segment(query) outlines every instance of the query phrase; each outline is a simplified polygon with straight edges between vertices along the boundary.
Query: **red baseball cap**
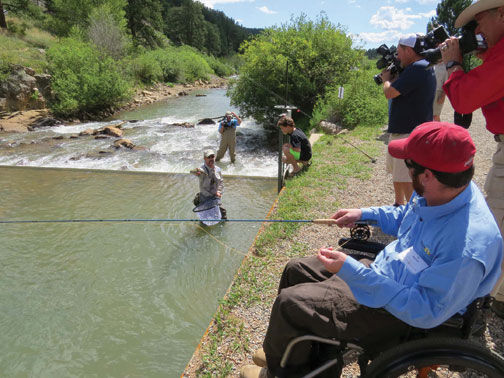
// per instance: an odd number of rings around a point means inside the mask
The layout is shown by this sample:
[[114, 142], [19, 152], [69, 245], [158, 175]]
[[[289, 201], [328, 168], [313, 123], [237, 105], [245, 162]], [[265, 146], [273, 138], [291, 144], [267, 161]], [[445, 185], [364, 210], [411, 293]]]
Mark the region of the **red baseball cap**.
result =
[[426, 122], [416, 127], [413, 131], [407, 138], [390, 141], [388, 148], [389, 153], [394, 157], [400, 159], [410, 159], [424, 167], [437, 171], [451, 173], [461, 172], [467, 170], [473, 165], [473, 161], [476, 150], [475, 146], [468, 131], [462, 127], [450, 123], [440, 122]]

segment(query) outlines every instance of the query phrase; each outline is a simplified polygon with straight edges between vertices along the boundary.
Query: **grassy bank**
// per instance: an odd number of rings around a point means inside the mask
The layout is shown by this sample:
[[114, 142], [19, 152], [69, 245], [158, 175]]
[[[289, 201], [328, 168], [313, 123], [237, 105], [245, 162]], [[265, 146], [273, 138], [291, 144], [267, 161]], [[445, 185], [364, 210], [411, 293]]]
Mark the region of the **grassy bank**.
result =
[[[187, 376], [227, 376], [233, 373], [233, 367], [240, 362], [232, 357], [238, 355], [246, 356], [252, 354], [251, 341], [258, 338], [262, 339], [263, 333], [250, 325], [249, 312], [262, 312], [261, 318], [264, 326], [268, 323], [269, 310], [274, 300], [281, 271], [286, 261], [292, 257], [313, 253], [303, 239], [298, 237], [302, 231], [299, 223], [274, 223], [264, 227], [258, 236], [248, 256], [243, 262], [225, 298], [221, 302], [207, 333], [203, 339], [200, 350], [196, 353], [185, 372]], [[369, 179], [373, 166], [368, 158], [345, 142], [344, 138], [374, 157], [380, 155], [384, 144], [376, 139], [381, 133], [381, 127], [359, 127], [344, 136], [323, 136], [313, 147], [314, 154], [312, 167], [303, 174], [288, 181], [277, 202], [276, 207], [271, 215], [271, 219], [308, 219], [325, 218], [341, 205], [338, 200], [338, 192], [347, 188], [348, 180], [354, 178], [364, 180]]]

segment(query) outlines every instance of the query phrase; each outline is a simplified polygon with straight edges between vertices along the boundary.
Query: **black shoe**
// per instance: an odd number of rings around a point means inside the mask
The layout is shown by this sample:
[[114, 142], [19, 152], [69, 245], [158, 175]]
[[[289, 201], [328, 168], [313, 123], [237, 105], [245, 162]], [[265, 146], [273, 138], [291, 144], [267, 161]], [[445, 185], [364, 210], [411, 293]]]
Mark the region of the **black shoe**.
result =
[[227, 220], [227, 213], [226, 209], [225, 209], [222, 207], [220, 207], [221, 217], [222, 220]]
[[504, 319], [504, 301], [500, 301], [494, 300], [491, 306], [492, 311], [499, 317], [502, 319]]

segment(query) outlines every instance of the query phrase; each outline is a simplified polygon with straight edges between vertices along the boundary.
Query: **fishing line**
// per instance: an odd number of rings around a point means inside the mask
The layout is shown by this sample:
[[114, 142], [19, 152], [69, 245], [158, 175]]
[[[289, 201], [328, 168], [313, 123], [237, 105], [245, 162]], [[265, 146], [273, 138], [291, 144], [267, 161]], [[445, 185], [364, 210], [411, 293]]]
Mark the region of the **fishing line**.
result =
[[[37, 223], [96, 223], [100, 222], [105, 223], [134, 222], [201, 222], [201, 219], [168, 219], [161, 218], [157, 219], [65, 219], [43, 220], [0, 220], [0, 224], [14, 224]], [[332, 224], [336, 224], [334, 219], [324, 219], [302, 220], [289, 220], [267, 219], [206, 219], [203, 221], [214, 222], [249, 222], [272, 223], [276, 222], [279, 223], [299, 223]]]

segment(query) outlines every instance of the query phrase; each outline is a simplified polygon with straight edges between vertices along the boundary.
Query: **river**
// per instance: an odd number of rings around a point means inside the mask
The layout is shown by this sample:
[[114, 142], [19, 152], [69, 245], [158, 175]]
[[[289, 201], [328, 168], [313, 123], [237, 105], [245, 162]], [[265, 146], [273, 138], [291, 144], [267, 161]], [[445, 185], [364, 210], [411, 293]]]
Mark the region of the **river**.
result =
[[[183, 371], [259, 228], [261, 223], [228, 223], [204, 228], [196, 222], [164, 222], [134, 222], [42, 223], [0, 224], [0, 371], [2, 376], [17, 377], [109, 376], [176, 377]], [[197, 190], [197, 179], [185, 172], [202, 162], [201, 149], [216, 146], [218, 139], [215, 125], [184, 129], [166, 125], [222, 114], [230, 107], [223, 90], [210, 90], [205, 97], [188, 96], [172, 99], [120, 115], [118, 119], [139, 121], [125, 124], [126, 137], [147, 149], [140, 151], [119, 151], [93, 158], [91, 152], [108, 147], [112, 141], [89, 138], [71, 139], [67, 136], [91, 127], [101, 127], [118, 121], [39, 129], [30, 133], [1, 136], [0, 162], [0, 220], [111, 219], [194, 219], [191, 200]], [[237, 165], [230, 164], [228, 156], [221, 162], [225, 174], [238, 176], [226, 176], [223, 202], [230, 218], [260, 219], [265, 217], [276, 196], [276, 154], [265, 147], [267, 134], [249, 118], [239, 128]], [[65, 140], [51, 139], [64, 134]]]

